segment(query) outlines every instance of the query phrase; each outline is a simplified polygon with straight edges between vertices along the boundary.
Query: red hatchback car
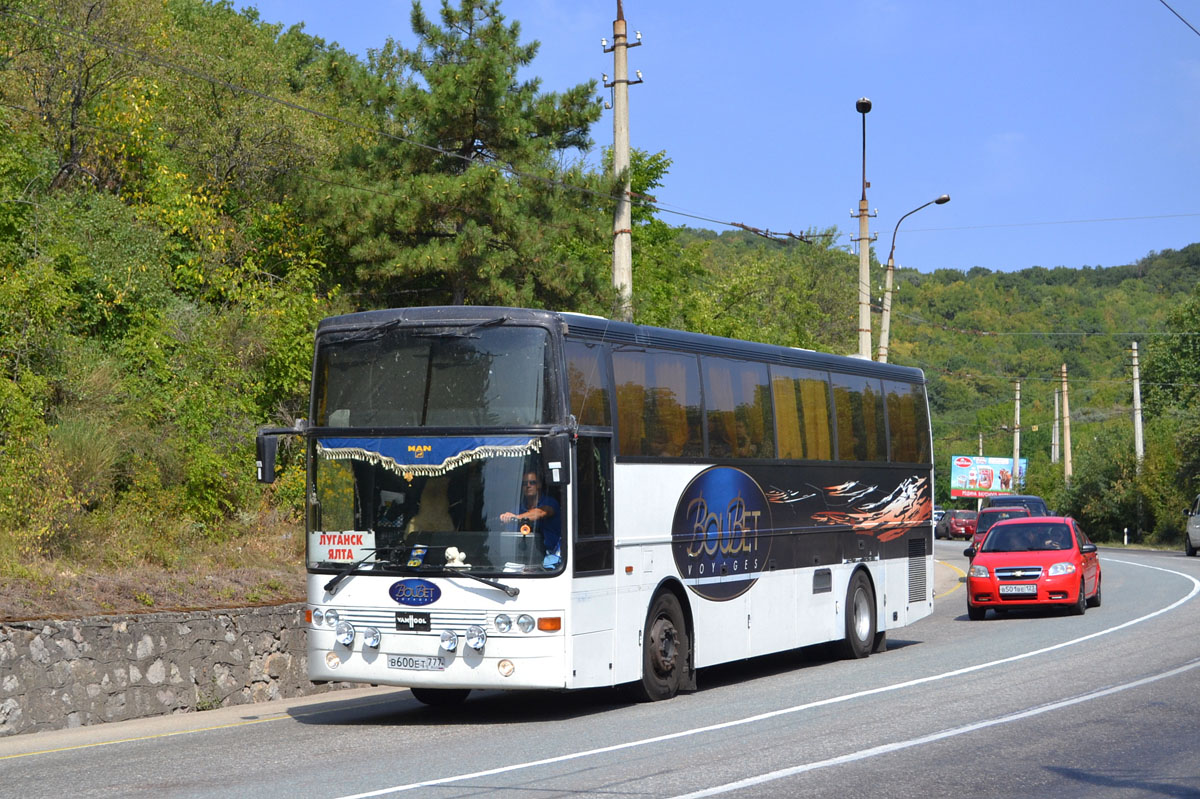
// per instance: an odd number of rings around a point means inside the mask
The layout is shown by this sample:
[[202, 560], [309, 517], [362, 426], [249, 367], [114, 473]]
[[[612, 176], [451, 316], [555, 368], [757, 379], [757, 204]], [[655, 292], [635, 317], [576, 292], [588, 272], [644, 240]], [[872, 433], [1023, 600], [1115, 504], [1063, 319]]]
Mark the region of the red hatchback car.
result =
[[1001, 613], [1014, 608], [1029, 608], [1049, 605], [1067, 607], [1073, 614], [1082, 615], [1088, 606], [1097, 607], [1101, 605], [1101, 570], [1096, 547], [1071, 517], [1028, 517], [1001, 521], [991, 526], [979, 551], [972, 547], [965, 552], [971, 560], [967, 581], [968, 616], [972, 620], [983, 620], [989, 607]]

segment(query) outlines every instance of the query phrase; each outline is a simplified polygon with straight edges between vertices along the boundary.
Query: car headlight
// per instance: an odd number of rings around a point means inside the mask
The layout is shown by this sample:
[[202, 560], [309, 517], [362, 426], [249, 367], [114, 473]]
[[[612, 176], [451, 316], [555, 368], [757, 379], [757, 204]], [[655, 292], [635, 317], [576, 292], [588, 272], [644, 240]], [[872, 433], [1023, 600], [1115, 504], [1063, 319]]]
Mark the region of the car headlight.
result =
[[497, 631], [504, 633], [510, 632], [512, 628], [512, 618], [505, 614], [500, 614], [495, 617], [494, 622]]
[[482, 651], [485, 645], [487, 636], [485, 631], [480, 625], [470, 625], [467, 630], [466, 635], [466, 645], [477, 651]]
[[1074, 563], [1070, 562], [1061, 562], [1053, 564], [1049, 569], [1047, 574], [1050, 576], [1067, 575], [1075, 573], [1076, 567]]
[[368, 627], [364, 629], [363, 638], [363, 643], [364, 647], [375, 649], [379, 648], [381, 641], [381, 633], [376, 627]]
[[987, 567], [982, 565], [971, 565], [969, 572], [969, 577], [980, 578], [986, 578], [990, 577]]
[[349, 647], [353, 642], [355, 637], [355, 628], [350, 622], [342, 621], [337, 624], [335, 635], [336, 642]]
[[456, 652], [458, 647], [458, 637], [457, 633], [451, 630], [446, 630], [441, 633], [440, 642], [442, 649], [451, 653]]

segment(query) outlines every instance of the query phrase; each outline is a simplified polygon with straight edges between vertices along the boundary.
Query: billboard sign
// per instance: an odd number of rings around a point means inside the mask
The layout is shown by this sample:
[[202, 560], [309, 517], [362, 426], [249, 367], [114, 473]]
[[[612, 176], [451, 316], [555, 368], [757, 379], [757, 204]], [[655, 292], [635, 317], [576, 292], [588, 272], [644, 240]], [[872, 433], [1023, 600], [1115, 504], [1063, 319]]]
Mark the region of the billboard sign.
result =
[[1019, 493], [1024, 485], [1027, 459], [1020, 458], [1016, 476], [1012, 474], [1013, 458], [977, 456], [952, 456], [950, 473], [952, 498], [976, 498], [1000, 496]]

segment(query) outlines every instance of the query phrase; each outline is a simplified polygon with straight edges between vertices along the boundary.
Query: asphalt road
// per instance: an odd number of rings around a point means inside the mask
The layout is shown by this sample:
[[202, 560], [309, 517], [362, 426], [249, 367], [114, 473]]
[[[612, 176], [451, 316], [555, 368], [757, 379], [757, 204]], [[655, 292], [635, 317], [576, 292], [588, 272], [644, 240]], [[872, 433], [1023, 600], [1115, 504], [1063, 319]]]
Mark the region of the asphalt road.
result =
[[1200, 639], [1200, 561], [1178, 553], [1102, 550], [1104, 604], [1080, 618], [1044, 611], [970, 623], [960, 580], [963, 544], [938, 541], [935, 615], [891, 636], [889, 651], [857, 662], [833, 661], [818, 652], [801, 651], [703, 670], [698, 691], [664, 703], [629, 705], [616, 691], [479, 693], [449, 712], [421, 706], [403, 689], [364, 689], [310, 698], [0, 740], [0, 794], [13, 797], [239, 797], [460, 796], [777, 797], [1200, 797]]

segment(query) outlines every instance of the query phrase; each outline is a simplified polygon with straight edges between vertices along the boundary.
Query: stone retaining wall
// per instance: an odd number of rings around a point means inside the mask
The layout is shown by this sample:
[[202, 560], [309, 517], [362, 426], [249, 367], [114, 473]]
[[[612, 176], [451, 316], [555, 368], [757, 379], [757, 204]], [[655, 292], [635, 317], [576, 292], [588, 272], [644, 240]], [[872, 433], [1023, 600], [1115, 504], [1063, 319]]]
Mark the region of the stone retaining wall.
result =
[[316, 686], [306, 678], [306, 650], [302, 603], [283, 606], [233, 610], [160, 613], [142, 615], [93, 617], [80, 620], [0, 623], [0, 736], [72, 727], [300, 696], [325, 691], [341, 685]]

